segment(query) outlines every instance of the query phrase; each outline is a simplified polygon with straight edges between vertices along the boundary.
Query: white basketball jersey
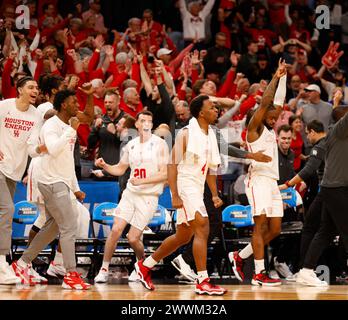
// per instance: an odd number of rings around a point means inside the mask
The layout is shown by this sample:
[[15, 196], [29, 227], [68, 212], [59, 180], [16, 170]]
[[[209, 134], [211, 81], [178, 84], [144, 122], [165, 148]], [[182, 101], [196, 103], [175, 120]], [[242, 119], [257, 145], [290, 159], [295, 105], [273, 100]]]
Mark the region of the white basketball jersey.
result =
[[265, 125], [263, 131], [260, 137], [255, 141], [251, 143], [247, 142], [248, 150], [253, 153], [263, 150], [263, 153], [271, 157], [273, 161], [269, 162], [259, 162], [252, 160], [249, 168], [248, 177], [252, 178], [255, 176], [264, 176], [269, 177], [273, 179], [279, 180], [278, 154], [278, 149], [276, 137], [274, 130], [269, 131]]
[[187, 151], [183, 159], [179, 163], [177, 168], [178, 172], [177, 181], [178, 185], [187, 187], [194, 186], [199, 188], [203, 191], [206, 178], [211, 158], [212, 147], [210, 145], [208, 135], [205, 135], [202, 131], [199, 141], [195, 142], [202, 145], [203, 147], [200, 155], [195, 154]]
[[[140, 142], [140, 138], [138, 137], [130, 141], [122, 150], [123, 154], [122, 157], [124, 161], [128, 161], [131, 171], [130, 178], [145, 178], [150, 177], [158, 173], [161, 165], [168, 164], [169, 154], [169, 150], [165, 141], [156, 135], [152, 135], [150, 139], [143, 143]], [[127, 187], [130, 191], [143, 194], [149, 194], [158, 195], [163, 192], [164, 182], [161, 183], [147, 184], [135, 186], [128, 181]]]

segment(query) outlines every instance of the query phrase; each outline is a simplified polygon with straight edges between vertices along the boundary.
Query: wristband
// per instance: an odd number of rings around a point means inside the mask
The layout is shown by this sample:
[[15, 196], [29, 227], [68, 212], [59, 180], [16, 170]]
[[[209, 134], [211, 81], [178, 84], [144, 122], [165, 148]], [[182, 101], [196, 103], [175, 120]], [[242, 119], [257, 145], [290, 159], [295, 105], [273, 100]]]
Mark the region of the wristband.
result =
[[288, 187], [288, 188], [293, 187], [289, 185], [289, 180], [287, 180], [287, 182], [286, 180], [284, 184]]

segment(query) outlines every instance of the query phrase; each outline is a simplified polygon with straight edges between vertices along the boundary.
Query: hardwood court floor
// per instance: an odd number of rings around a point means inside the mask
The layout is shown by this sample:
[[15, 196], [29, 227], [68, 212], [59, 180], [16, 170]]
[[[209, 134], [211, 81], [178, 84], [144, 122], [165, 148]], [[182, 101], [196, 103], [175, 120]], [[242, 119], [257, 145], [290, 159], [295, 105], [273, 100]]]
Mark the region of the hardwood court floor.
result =
[[327, 288], [321, 288], [300, 286], [295, 284], [284, 284], [278, 287], [257, 287], [249, 285], [225, 285], [224, 287], [228, 289], [228, 293], [221, 297], [200, 296], [195, 294], [193, 285], [173, 284], [169, 285], [157, 284], [155, 291], [148, 291], [138, 283], [129, 284], [98, 284], [93, 286], [91, 290], [87, 291], [71, 291], [62, 289], [60, 285], [54, 285], [38, 286], [26, 288], [21, 287], [0, 285], [0, 300], [348, 300], [348, 285], [332, 285]]

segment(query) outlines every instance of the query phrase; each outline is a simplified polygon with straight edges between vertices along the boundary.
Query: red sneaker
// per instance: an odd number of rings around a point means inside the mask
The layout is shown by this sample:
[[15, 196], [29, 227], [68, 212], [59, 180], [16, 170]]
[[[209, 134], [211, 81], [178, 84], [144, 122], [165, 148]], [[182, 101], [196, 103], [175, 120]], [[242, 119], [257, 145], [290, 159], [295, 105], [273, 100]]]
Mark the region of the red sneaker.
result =
[[281, 280], [279, 279], [274, 279], [269, 277], [265, 270], [264, 270], [260, 272], [262, 273], [256, 274], [254, 274], [251, 283], [252, 285], [261, 286], [277, 286], [281, 285]]
[[210, 295], [222, 295], [226, 293], [227, 291], [227, 290], [219, 286], [211, 284], [209, 278], [208, 278], [199, 283], [197, 283], [196, 286], [195, 291], [196, 293], [201, 295], [205, 294]]
[[90, 289], [91, 285], [87, 283], [84, 282], [81, 278], [79, 273], [77, 272], [68, 272], [64, 277], [62, 285], [63, 288], [66, 289], [86, 290]]
[[135, 269], [140, 278], [141, 279], [139, 279], [145, 288], [149, 290], [154, 290], [155, 288], [152, 282], [151, 277], [151, 269], [143, 265], [144, 259], [142, 259], [135, 263]]
[[243, 282], [245, 277], [243, 270], [244, 263], [243, 259], [239, 256], [239, 251], [233, 251], [235, 252], [230, 252], [228, 255], [230, 261], [232, 265], [232, 269], [237, 279], [241, 282]]
[[17, 261], [14, 261], [11, 265], [17, 277], [19, 277], [21, 280], [21, 284], [33, 286], [38, 283], [35, 283], [37, 282], [33, 280], [33, 275], [32, 277], [30, 267], [28, 264], [26, 267], [22, 267], [19, 265], [18, 265]]

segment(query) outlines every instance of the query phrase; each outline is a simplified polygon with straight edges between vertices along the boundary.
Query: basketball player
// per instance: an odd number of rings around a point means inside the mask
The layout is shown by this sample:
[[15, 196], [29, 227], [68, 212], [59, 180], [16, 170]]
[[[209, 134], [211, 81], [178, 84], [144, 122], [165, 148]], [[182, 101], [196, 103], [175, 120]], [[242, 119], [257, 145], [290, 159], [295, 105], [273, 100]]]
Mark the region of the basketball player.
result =
[[[88, 290], [91, 286], [82, 280], [76, 270], [75, 251], [75, 235], [77, 228], [77, 220], [70, 195], [71, 190], [81, 202], [84, 197], [84, 193], [77, 193], [80, 191], [75, 174], [75, 168], [73, 152], [76, 139], [76, 131], [80, 123], [76, 116], [78, 113], [78, 103], [75, 91], [69, 90], [61, 90], [56, 95], [54, 101], [54, 106], [58, 114], [45, 122], [40, 133], [40, 139], [44, 142], [47, 147], [48, 153], [41, 158], [40, 165], [39, 175], [37, 179], [39, 190], [43, 197], [46, 209], [46, 222], [22, 256], [18, 261], [12, 263], [12, 267], [17, 276], [21, 278], [23, 284], [34, 285], [32, 278], [28, 272], [31, 261], [37, 256], [39, 252], [60, 234], [60, 240], [65, 268], [67, 272], [64, 277], [62, 287], [66, 289]], [[93, 89], [90, 83], [82, 89], [88, 96], [89, 103], [92, 103], [93, 95]]]
[[199, 294], [222, 295], [228, 291], [211, 283], [206, 269], [207, 251], [207, 242], [209, 231], [209, 223], [208, 216], [203, 199], [204, 184], [206, 180], [212, 193], [212, 199], [215, 207], [220, 207], [223, 201], [218, 197], [215, 172], [207, 170], [216, 170], [220, 162], [220, 157], [216, 137], [210, 125], [216, 123], [218, 114], [217, 110], [213, 102], [205, 95], [200, 95], [191, 101], [190, 110], [193, 117], [190, 121], [188, 126], [182, 129], [179, 133], [172, 151], [171, 164], [168, 165], [168, 182], [171, 190], [173, 207], [178, 209], [176, 233], [166, 239], [152, 255], [144, 260], [138, 261], [135, 266], [142, 283], [148, 290], [155, 290], [151, 278], [151, 269], [162, 259], [174, 252], [180, 247], [190, 242], [194, 235], [193, 253], [198, 274], [195, 292]]
[[278, 158], [278, 154], [276, 137], [273, 127], [277, 120], [282, 110], [286, 93], [286, 64], [280, 60], [278, 68], [272, 80], [265, 91], [260, 105], [254, 114], [248, 126], [247, 137], [247, 143], [248, 149], [252, 152], [256, 152], [260, 150], [266, 150], [263, 152], [272, 158], [272, 162], [264, 163], [252, 161], [245, 181], [248, 200], [252, 207], [254, 226], [251, 244], [247, 245], [242, 251], [229, 253], [229, 257], [231, 261], [234, 272], [238, 280], [244, 281], [244, 274], [242, 270], [243, 264], [243, 259], [245, 259], [254, 253], [255, 271], [251, 284], [253, 285], [276, 286], [281, 284], [280, 279], [273, 279], [269, 277], [265, 270], [264, 261], [264, 246], [280, 234], [281, 228], [281, 222], [283, 215], [283, 205], [281, 195], [276, 181], [279, 179]]
[[[37, 178], [39, 173], [41, 157], [35, 157], [31, 162], [28, 169], [27, 200], [36, 204], [39, 209], [40, 214], [34, 223], [29, 233], [29, 244], [40, 230], [46, 222], [45, 207], [43, 198], [38, 188]], [[53, 75], [47, 75], [41, 80], [40, 85], [41, 92], [44, 94], [48, 101], [38, 106], [37, 108], [41, 113], [43, 120], [47, 120], [58, 113], [54, 108], [53, 103], [55, 96], [64, 86], [63, 78]], [[66, 273], [63, 263], [63, 259], [61, 251], [60, 242], [59, 244], [54, 259], [50, 264], [46, 274], [55, 277], [64, 276]], [[87, 103], [83, 112], [79, 111], [76, 116], [81, 123], [91, 124], [94, 118], [94, 110], [93, 101], [91, 98], [87, 98]], [[76, 195], [72, 192], [70, 193], [73, 203], [74, 209], [78, 210], [79, 203], [76, 200]], [[77, 191], [77, 197], [81, 199], [85, 197], [85, 194], [81, 191]], [[35, 278], [38, 278], [40, 283], [46, 282], [46, 279], [37, 274]], [[88, 87], [90, 83], [85, 83], [82, 88]], [[34, 269], [32, 273], [36, 273]]]
[[137, 114], [135, 125], [138, 131], [139, 136], [130, 141], [122, 150], [122, 154], [120, 162], [116, 165], [107, 165], [102, 158], [97, 159], [95, 164], [112, 175], [119, 176], [124, 174], [129, 166], [131, 170], [130, 178], [123, 193], [119, 204], [115, 212], [114, 224], [105, 244], [103, 263], [98, 275], [94, 278], [96, 283], [104, 283], [108, 281], [109, 265], [118, 241], [127, 225], [131, 225], [127, 238], [138, 260], [144, 259], [144, 248], [141, 237], [145, 228], [152, 218], [158, 206], [158, 197], [163, 191], [164, 183], [167, 179], [167, 166], [169, 155], [168, 147], [165, 141], [159, 137], [151, 133], [153, 117], [152, 113], [148, 111], [143, 111]]
[[11, 246], [12, 222], [14, 210], [13, 199], [16, 186], [16, 182], [21, 180], [26, 168], [28, 156], [35, 157], [42, 153], [47, 151], [44, 145], [39, 145], [39, 132], [41, 127], [42, 121], [40, 114], [33, 105], [39, 94], [37, 82], [31, 77], [26, 76], [17, 81], [16, 85], [18, 98], [8, 99], [0, 102], [0, 284], [15, 284], [20, 282], [6, 261], [6, 256], [10, 251]]

